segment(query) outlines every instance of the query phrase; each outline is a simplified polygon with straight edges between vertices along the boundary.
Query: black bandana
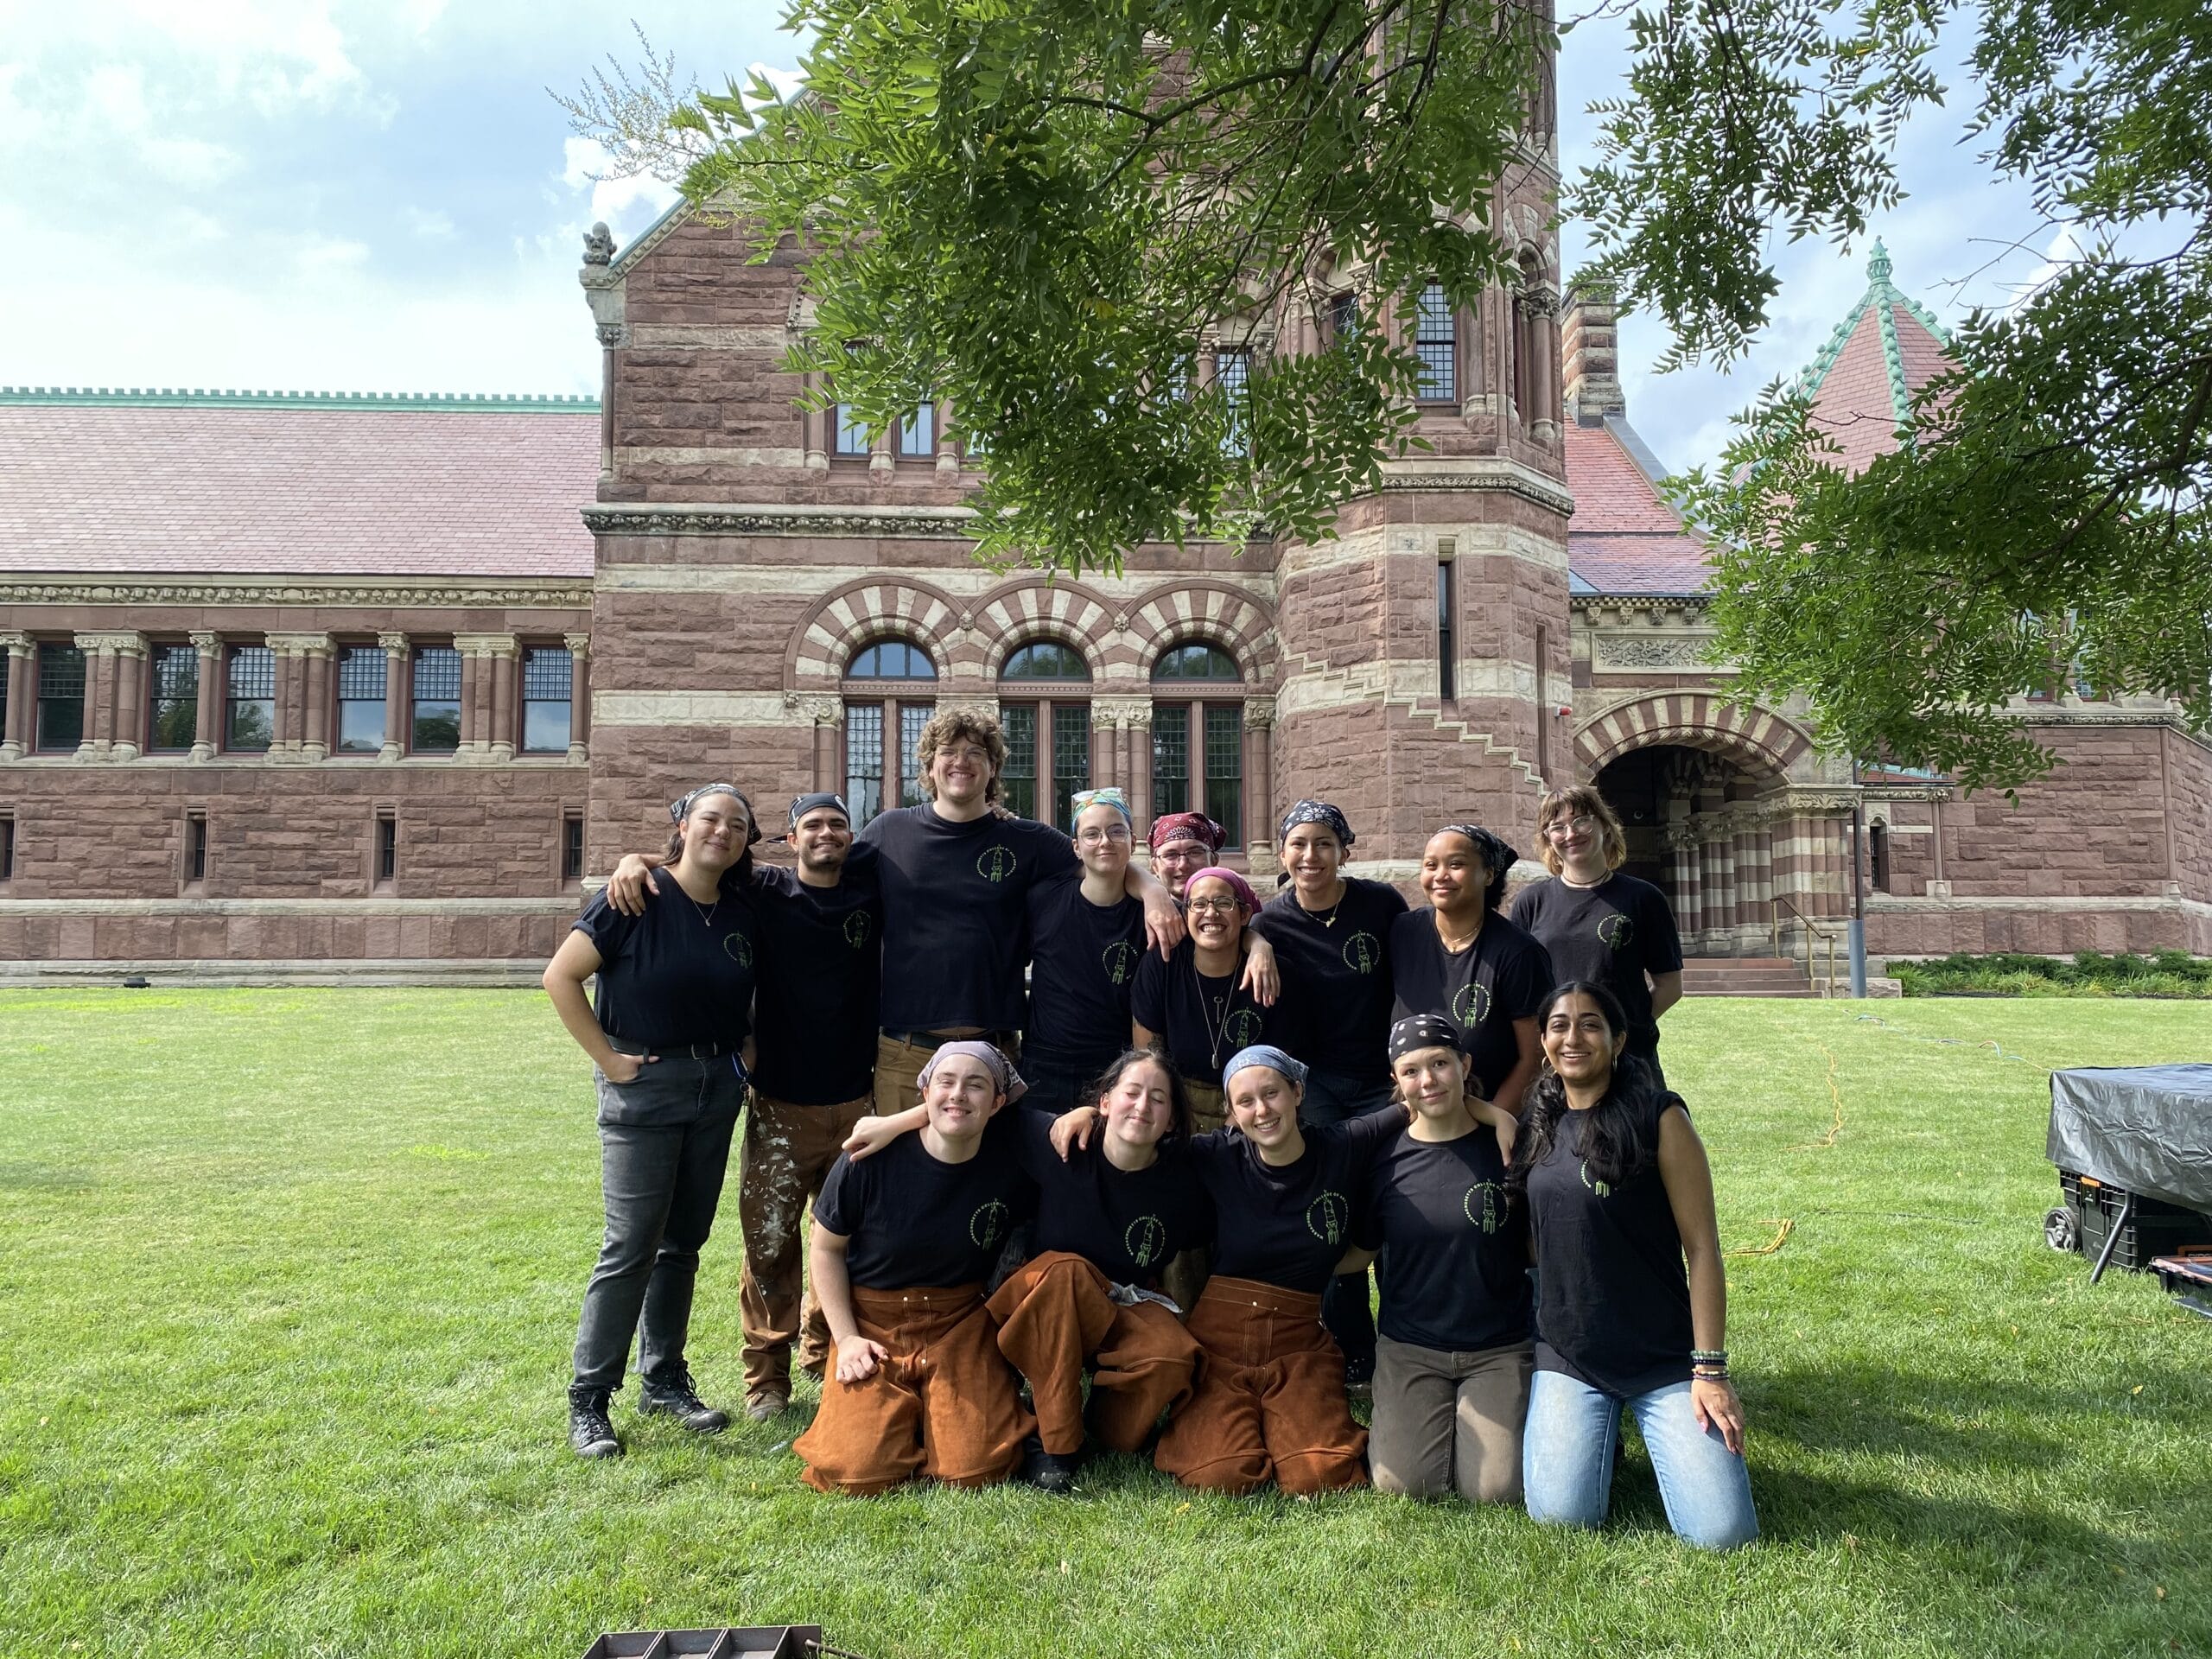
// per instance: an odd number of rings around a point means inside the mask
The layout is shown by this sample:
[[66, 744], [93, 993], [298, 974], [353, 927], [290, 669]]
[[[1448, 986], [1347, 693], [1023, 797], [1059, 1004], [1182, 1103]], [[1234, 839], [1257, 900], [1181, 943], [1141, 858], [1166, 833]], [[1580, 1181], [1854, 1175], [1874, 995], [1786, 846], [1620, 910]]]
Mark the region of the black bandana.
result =
[[849, 825], [851, 820], [850, 811], [843, 798], [834, 791], [817, 791], [796, 796], [791, 804], [789, 823], [793, 829], [807, 813], [823, 808], [833, 809], [846, 818]]
[[749, 799], [731, 783], [715, 782], [697, 787], [668, 804], [671, 823], [681, 825], [695, 803], [704, 797], [714, 794], [726, 794], [735, 799], [745, 810], [748, 823], [747, 847], [761, 840], [761, 831]]
[[1440, 832], [1456, 834], [1470, 839], [1485, 864], [1493, 873], [1502, 874], [1510, 869], [1518, 860], [1517, 851], [1500, 836], [1472, 823], [1454, 823], [1445, 825]]
[[1389, 1033], [1388, 1049], [1389, 1060], [1393, 1064], [1408, 1053], [1432, 1047], [1459, 1048], [1459, 1034], [1452, 1022], [1440, 1014], [1430, 1013], [1409, 1016], [1395, 1022]]
[[1320, 823], [1329, 827], [1336, 836], [1341, 846], [1348, 850], [1353, 844], [1356, 837], [1344, 813], [1332, 804], [1312, 799], [1301, 799], [1293, 804], [1285, 814], [1280, 825], [1278, 841], [1286, 840], [1292, 829], [1302, 824]]

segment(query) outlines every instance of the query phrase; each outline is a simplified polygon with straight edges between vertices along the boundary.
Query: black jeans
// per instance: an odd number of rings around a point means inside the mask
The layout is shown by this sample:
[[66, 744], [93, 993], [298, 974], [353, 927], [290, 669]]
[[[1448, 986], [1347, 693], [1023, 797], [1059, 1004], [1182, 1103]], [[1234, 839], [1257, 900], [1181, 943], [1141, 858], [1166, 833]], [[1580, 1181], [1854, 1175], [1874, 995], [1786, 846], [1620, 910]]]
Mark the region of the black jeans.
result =
[[597, 1073], [605, 1217], [604, 1241], [585, 1294], [573, 1361], [573, 1382], [579, 1388], [620, 1388], [633, 1333], [638, 1338], [639, 1372], [648, 1382], [682, 1373], [698, 1262], [718, 1208], [736, 1120], [745, 1095], [728, 1056], [708, 1060], [668, 1056], [645, 1068], [635, 1082], [616, 1085]]
[[[1376, 1339], [1367, 1271], [1332, 1277], [1323, 1292], [1322, 1323], [1344, 1351], [1349, 1370], [1371, 1376], [1376, 1355]], [[1314, 1071], [1306, 1079], [1300, 1113], [1301, 1123], [1311, 1125], [1341, 1123], [1389, 1104], [1394, 1094], [1390, 1084]], [[1379, 1274], [1382, 1266], [1379, 1260], [1375, 1268]]]

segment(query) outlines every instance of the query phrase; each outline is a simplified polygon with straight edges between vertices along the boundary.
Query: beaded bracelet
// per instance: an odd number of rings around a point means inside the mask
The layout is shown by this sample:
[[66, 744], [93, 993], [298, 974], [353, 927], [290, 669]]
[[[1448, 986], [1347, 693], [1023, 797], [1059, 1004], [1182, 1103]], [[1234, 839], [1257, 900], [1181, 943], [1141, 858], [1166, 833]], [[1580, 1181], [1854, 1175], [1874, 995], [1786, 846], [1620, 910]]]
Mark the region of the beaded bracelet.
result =
[[1727, 1350], [1715, 1350], [1710, 1351], [1692, 1349], [1690, 1357], [1694, 1364], [1700, 1363], [1726, 1366], [1728, 1359]]

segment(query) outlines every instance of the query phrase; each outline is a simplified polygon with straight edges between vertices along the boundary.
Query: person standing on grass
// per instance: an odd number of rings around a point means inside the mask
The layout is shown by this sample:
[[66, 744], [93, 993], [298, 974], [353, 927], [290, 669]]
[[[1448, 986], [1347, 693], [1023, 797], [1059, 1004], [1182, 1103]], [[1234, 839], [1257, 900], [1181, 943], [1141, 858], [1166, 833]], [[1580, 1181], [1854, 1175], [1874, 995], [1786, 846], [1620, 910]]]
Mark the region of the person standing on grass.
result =
[[1072, 1109], [1084, 1085], [1101, 1075], [1129, 1043], [1131, 988], [1147, 950], [1143, 905], [1126, 891], [1133, 845], [1133, 823], [1125, 796], [1116, 788], [1080, 791], [1073, 797], [1072, 843], [1080, 868], [1037, 881], [1028, 890], [1027, 925], [1031, 944], [1030, 998], [1020, 1058], [1029, 1088], [1023, 1103], [1027, 1109], [1056, 1116]]
[[[1344, 875], [1341, 868], [1357, 837], [1342, 810], [1324, 801], [1300, 800], [1288, 810], [1279, 826], [1279, 854], [1291, 882], [1263, 908], [1253, 929], [1274, 944], [1292, 995], [1286, 997], [1281, 1042], [1308, 1071], [1301, 1109], [1309, 1125], [1341, 1123], [1394, 1103], [1386, 1048], [1394, 1004], [1389, 941], [1393, 925], [1409, 908], [1403, 896], [1389, 883]], [[1364, 1267], [1327, 1288], [1325, 1318], [1346, 1357], [1348, 1385], [1363, 1391], [1372, 1380], [1376, 1350], [1367, 1274]]]
[[[1033, 1231], [1037, 1253], [1013, 1273], [988, 1300], [1000, 1350], [1030, 1384], [1039, 1427], [1024, 1448], [1024, 1478], [1049, 1491], [1071, 1489], [1087, 1433], [1113, 1452], [1136, 1452], [1166, 1412], [1187, 1399], [1200, 1350], [1178, 1319], [1179, 1306], [1156, 1292], [1168, 1262], [1212, 1236], [1213, 1209], [1186, 1151], [1192, 1133], [1190, 1105], [1174, 1071], [1149, 1050], [1124, 1051], [1088, 1089], [1101, 1125], [1096, 1145], [1060, 1158], [1052, 1142], [1054, 1121], [1033, 1110], [1017, 1114], [1020, 1160], [1040, 1192]], [[856, 1161], [927, 1120], [924, 1108], [861, 1124], [847, 1148]]]
[[1527, 1202], [1542, 1294], [1536, 1313], [1535, 1368], [1523, 1441], [1523, 1479], [1529, 1515], [1544, 1523], [1597, 1529], [1606, 1515], [1622, 1411], [1636, 1416], [1673, 1530], [1693, 1545], [1723, 1550], [1755, 1540], [1758, 1530], [1744, 1452], [1744, 1412], [1731, 1381], [1726, 1344], [1726, 1286], [1709, 1164], [1681, 1097], [1664, 1090], [1644, 1064], [1628, 1052], [1627, 1015], [1612, 991], [1595, 982], [1567, 982], [1550, 994], [1541, 1014], [1547, 1070], [1537, 1085], [1507, 1185]]
[[[569, 1444], [588, 1459], [620, 1455], [608, 1403], [621, 1382], [633, 1334], [638, 1338], [642, 1414], [666, 1414], [694, 1433], [719, 1432], [728, 1418], [699, 1400], [684, 1356], [698, 1261], [718, 1207], [735, 1122], [744, 1102], [758, 944], [748, 883], [758, 830], [748, 801], [729, 783], [702, 785], [671, 804], [671, 880], [636, 918], [619, 912], [602, 893], [590, 901], [547, 968], [542, 981], [565, 1027], [595, 1065], [605, 1214], [604, 1241], [585, 1294], [569, 1391]], [[597, 975], [596, 1007], [583, 988]]]
[[1426, 1497], [1456, 1492], [1469, 1503], [1518, 1503], [1522, 1497], [1522, 1434], [1534, 1363], [1525, 1206], [1508, 1202], [1504, 1152], [1517, 1126], [1503, 1106], [1482, 1098], [1461, 1048], [1459, 1021], [1431, 1011], [1397, 1020], [1389, 1037], [1394, 1077], [1408, 1124], [1376, 1156], [1363, 1196], [1361, 1243], [1388, 1250], [1389, 1272], [1382, 1277], [1369, 1464], [1377, 1490]]
[[1554, 980], [1550, 963], [1541, 946], [1498, 911], [1516, 854], [1502, 838], [1473, 823], [1456, 823], [1438, 831], [1425, 846], [1418, 881], [1431, 905], [1396, 918], [1389, 934], [1395, 1017], [1401, 1021], [1414, 1014], [1434, 1014], [1450, 1020], [1466, 1058], [1470, 1089], [1517, 1116], [1541, 1060], [1535, 1010]]
[[865, 1163], [841, 1154], [816, 1202], [809, 1263], [834, 1349], [819, 1412], [792, 1448], [805, 1465], [801, 1478], [818, 1491], [872, 1496], [923, 1475], [950, 1485], [979, 1486], [1007, 1480], [1019, 1465], [1035, 1420], [1020, 1406], [1015, 1376], [999, 1351], [983, 1286], [1010, 1227], [1034, 1212], [1035, 1187], [1020, 1166], [1018, 1115], [1001, 1111], [1023, 1094], [1022, 1080], [1001, 1054], [986, 1042], [957, 1041], [941, 1046], [921, 1069], [919, 1087], [928, 1121], [918, 1134], [901, 1137]]
[[1154, 820], [1148, 836], [1154, 874], [1179, 901], [1183, 899], [1189, 877], [1198, 869], [1212, 865], [1227, 836], [1223, 826], [1201, 812], [1188, 811], [1162, 815]]
[[1542, 859], [1552, 876], [1520, 891], [1510, 907], [1510, 918], [1542, 944], [1559, 978], [1604, 984], [1619, 1000], [1628, 1016], [1629, 1052], [1646, 1063], [1662, 1088], [1665, 1081], [1658, 1058], [1659, 1020], [1681, 996], [1683, 960], [1675, 919], [1663, 893], [1650, 884], [1619, 872], [1626, 858], [1626, 838], [1619, 821], [1594, 785], [1578, 785], [1548, 792], [1539, 805], [1538, 828]]
[[[1366, 1435], [1347, 1409], [1343, 1354], [1321, 1322], [1320, 1293], [1353, 1246], [1357, 1205], [1376, 1154], [1404, 1122], [1395, 1110], [1381, 1111], [1345, 1123], [1301, 1128], [1299, 1111], [1305, 1067], [1279, 1048], [1260, 1045], [1231, 1056], [1224, 1069], [1234, 1128], [1195, 1137], [1189, 1154], [1215, 1206], [1217, 1242], [1212, 1273], [1188, 1317], [1188, 1331], [1204, 1350], [1193, 1394], [1171, 1417], [1155, 1451], [1154, 1465], [1192, 1488], [1243, 1494], [1273, 1479], [1285, 1493], [1297, 1495], [1364, 1484]], [[1065, 1148], [1084, 1144], [1092, 1129], [1088, 1112], [1064, 1119], [1055, 1141]]]

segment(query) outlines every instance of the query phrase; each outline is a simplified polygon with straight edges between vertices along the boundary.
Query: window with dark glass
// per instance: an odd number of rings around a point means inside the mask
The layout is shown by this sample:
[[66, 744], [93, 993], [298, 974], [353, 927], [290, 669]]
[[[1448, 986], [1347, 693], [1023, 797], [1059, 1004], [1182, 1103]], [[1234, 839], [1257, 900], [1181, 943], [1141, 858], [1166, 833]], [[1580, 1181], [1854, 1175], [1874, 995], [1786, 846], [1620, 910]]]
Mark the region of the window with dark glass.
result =
[[190, 751], [197, 737], [200, 655], [191, 644], [157, 644], [152, 649], [149, 660], [149, 751], [156, 753]]
[[910, 683], [918, 689], [937, 678], [937, 670], [925, 648], [898, 636], [874, 640], [855, 654], [846, 669], [845, 770], [846, 798], [859, 826], [891, 805], [912, 805], [921, 801], [916, 759], [920, 733], [934, 713], [935, 704], [899, 689]]
[[379, 812], [375, 821], [375, 836], [373, 854], [373, 884], [378, 887], [389, 889], [396, 881], [397, 862], [397, 821], [395, 813], [386, 810]]
[[0, 882], [9, 881], [13, 878], [16, 848], [16, 821], [12, 815], [0, 815]]
[[84, 740], [86, 673], [84, 652], [75, 645], [50, 643], [39, 645], [35, 659], [37, 675], [35, 747], [40, 752], [74, 752]]
[[1072, 795], [1090, 785], [1090, 666], [1080, 650], [1062, 641], [1045, 639], [1028, 642], [1010, 653], [1001, 668], [1001, 680], [1010, 688], [1036, 688], [1037, 701], [1011, 701], [1002, 693], [1000, 720], [1009, 749], [1001, 788], [1004, 804], [1017, 815], [1067, 827], [1072, 814]]
[[388, 653], [380, 646], [356, 645], [341, 649], [337, 674], [339, 717], [336, 748], [340, 753], [380, 753], [386, 739]]
[[1447, 702], [1456, 697], [1454, 620], [1456, 612], [1453, 562], [1440, 561], [1437, 566], [1436, 589], [1438, 655], [1440, 698]]
[[1179, 644], [1162, 652], [1153, 668], [1153, 817], [1185, 810], [1203, 810], [1225, 828], [1227, 846], [1242, 846], [1243, 746], [1241, 675], [1234, 658], [1224, 649], [1201, 641]]
[[898, 453], [903, 456], [914, 457], [933, 456], [936, 451], [936, 408], [932, 403], [918, 405], [900, 424], [898, 435]]
[[207, 878], [208, 861], [208, 820], [206, 811], [194, 810], [186, 814], [183, 878], [187, 884], [202, 884]]
[[419, 646], [412, 662], [412, 702], [410, 751], [418, 753], [453, 753], [460, 746], [460, 705], [462, 664], [461, 652], [454, 646]]
[[1871, 885], [1875, 891], [1885, 893], [1892, 892], [1891, 849], [1888, 826], [1877, 821], [1869, 827], [1868, 837]]
[[855, 417], [849, 405], [840, 403], [834, 405], [832, 412], [834, 452], [838, 455], [866, 457], [870, 452], [867, 429]]
[[1251, 371], [1251, 353], [1247, 347], [1221, 348], [1216, 354], [1216, 384], [1221, 389], [1228, 408], [1224, 441], [1224, 449], [1231, 453], [1243, 453], [1249, 442], [1244, 410], [1248, 400]]
[[581, 812], [572, 811], [564, 815], [563, 822], [562, 878], [565, 883], [580, 881], [583, 876], [585, 862], [585, 834], [583, 817]]
[[564, 647], [535, 647], [525, 650], [523, 661], [524, 751], [530, 753], [566, 753], [571, 736], [573, 664], [571, 653]]
[[238, 752], [256, 753], [267, 751], [273, 742], [276, 684], [275, 652], [266, 645], [231, 646], [226, 666], [224, 748]]
[[1420, 364], [1416, 395], [1422, 401], [1454, 401], [1457, 397], [1456, 327], [1453, 311], [1441, 285], [1432, 283], [1424, 289], [1418, 302], [1415, 347]]
[[1358, 331], [1359, 310], [1356, 294], [1348, 290], [1332, 297], [1329, 302], [1328, 317], [1330, 339], [1334, 343], [1348, 343], [1356, 339]]

